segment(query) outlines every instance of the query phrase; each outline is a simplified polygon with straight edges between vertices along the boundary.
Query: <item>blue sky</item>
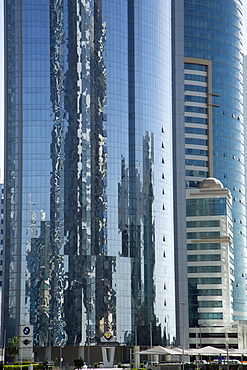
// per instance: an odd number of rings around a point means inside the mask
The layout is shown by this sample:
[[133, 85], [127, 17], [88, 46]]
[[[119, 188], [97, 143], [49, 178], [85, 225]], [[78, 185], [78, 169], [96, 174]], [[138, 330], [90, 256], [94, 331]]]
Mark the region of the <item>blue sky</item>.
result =
[[[3, 122], [4, 118], [4, 114], [3, 93], [3, 72], [4, 68], [3, 63], [3, 56], [4, 52], [3, 45], [3, 1], [5, 0], [0, 0], [0, 171], [0, 182], [2, 182], [3, 178], [3, 167], [4, 159], [3, 161], [4, 143]], [[245, 43], [244, 41], [244, 54], [246, 54], [247, 56], [247, 0], [243, 0], [244, 6], [244, 37], [246, 41]]]

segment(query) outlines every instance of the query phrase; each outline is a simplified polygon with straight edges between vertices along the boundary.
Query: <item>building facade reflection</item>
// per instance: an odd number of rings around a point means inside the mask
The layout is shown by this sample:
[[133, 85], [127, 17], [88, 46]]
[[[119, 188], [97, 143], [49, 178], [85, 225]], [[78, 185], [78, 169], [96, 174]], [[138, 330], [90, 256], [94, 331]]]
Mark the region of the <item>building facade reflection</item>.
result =
[[17, 334], [19, 325], [33, 324], [35, 346], [97, 344], [101, 335], [107, 330], [112, 330], [119, 341], [128, 344], [147, 344], [151, 342], [149, 326], [151, 322], [153, 344], [166, 343], [168, 336], [172, 341], [175, 336], [175, 314], [173, 225], [172, 138], [171, 110], [172, 105], [171, 82], [171, 31], [170, 27], [171, 5], [162, 1], [126, 1], [90, 0], [76, 1], [58, 0], [14, 1], [6, 0], [6, 82], [7, 110], [5, 126], [6, 130], [6, 207], [4, 293], [4, 323], [8, 338]]

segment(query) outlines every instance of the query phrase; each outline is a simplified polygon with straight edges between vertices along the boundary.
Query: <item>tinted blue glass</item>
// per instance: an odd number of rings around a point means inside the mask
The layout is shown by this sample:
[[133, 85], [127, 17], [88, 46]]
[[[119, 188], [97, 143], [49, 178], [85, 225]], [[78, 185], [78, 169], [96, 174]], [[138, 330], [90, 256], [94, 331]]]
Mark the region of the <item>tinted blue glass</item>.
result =
[[187, 244], [187, 249], [190, 250], [209, 250], [220, 249], [221, 247], [220, 243], [202, 243], [196, 244], [198, 243], [194, 243], [192, 244]]
[[222, 282], [221, 278], [219, 277], [200, 277], [198, 278], [189, 278], [189, 284], [221, 284]]
[[185, 118], [185, 122], [195, 123], [206, 124], [207, 124], [207, 118], [195, 117], [191, 117], [186, 115]]
[[[175, 336], [175, 304], [173, 258], [173, 234], [169, 219], [173, 209], [172, 194], [172, 150], [171, 39], [171, 3], [162, 1], [95, 0], [76, 1], [34, 0], [6, 0], [7, 44], [6, 69], [8, 85], [6, 136], [7, 152], [6, 187], [9, 201], [7, 207], [6, 261], [7, 265], [5, 307], [7, 338], [18, 334], [19, 323], [34, 325], [34, 343], [38, 346], [76, 344], [96, 344], [105, 330], [111, 328], [120, 343], [134, 344], [136, 334], [139, 345], [150, 342], [149, 327], [151, 321], [154, 331], [153, 344], [160, 344], [166, 338]], [[160, 168], [161, 158], [167, 159]], [[169, 316], [169, 334], [166, 320]], [[168, 293], [169, 299], [164, 307]], [[164, 258], [164, 249], [168, 257]]]
[[185, 128], [185, 133], [191, 133], [198, 134], [207, 135], [207, 129], [198, 128], [186, 127]]
[[222, 198], [209, 198], [205, 199], [188, 199], [186, 200], [187, 210], [187, 216], [206, 216], [221, 215], [225, 215], [229, 212], [227, 212], [227, 208], [229, 208], [229, 203], [224, 200], [226, 199]]
[[208, 155], [208, 151], [206, 150], [197, 149], [185, 148], [185, 154], [190, 154], [199, 155], [206, 156]]
[[202, 274], [209, 273], [220, 273], [221, 271], [221, 266], [188, 266], [188, 273], [204, 273]]
[[185, 95], [185, 101], [189, 101], [198, 102], [207, 103], [207, 98], [205, 97], [197, 96], [189, 95]]
[[191, 74], [185, 73], [184, 77], [186, 81], [187, 80], [191, 80], [205, 82], [207, 81], [207, 77], [206, 76]]
[[186, 164], [186, 165], [199, 166], [207, 167], [208, 165], [208, 161], [199, 160], [187, 159], [185, 160]]
[[205, 71], [205, 72], [207, 71], [207, 67], [204, 65], [195, 64], [191, 63], [186, 63], [186, 67], [184, 68], [189, 69], [196, 70]]
[[185, 140], [185, 144], [187, 144], [202, 145], [207, 146], [208, 142], [208, 141], [204, 139], [190, 138], [186, 137]]
[[194, 106], [185, 106], [185, 112], [203, 113], [206, 114], [207, 112], [207, 108], [200, 107]]
[[186, 170], [185, 172], [187, 177], [188, 176], [197, 176], [204, 177], [204, 178], [208, 177], [208, 173], [207, 171], [193, 170]]
[[186, 224], [187, 228], [196, 227], [220, 227], [220, 220], [206, 220], [201, 221], [197, 220], [199, 221], [187, 221]]
[[205, 92], [205, 93], [207, 92], [207, 88], [206, 86], [202, 86], [194, 85], [185, 84], [185, 91], [189, 90], [190, 91]]
[[220, 232], [216, 231], [212, 232], [187, 232], [187, 239], [195, 239], [207, 237], [215, 237], [220, 236]]

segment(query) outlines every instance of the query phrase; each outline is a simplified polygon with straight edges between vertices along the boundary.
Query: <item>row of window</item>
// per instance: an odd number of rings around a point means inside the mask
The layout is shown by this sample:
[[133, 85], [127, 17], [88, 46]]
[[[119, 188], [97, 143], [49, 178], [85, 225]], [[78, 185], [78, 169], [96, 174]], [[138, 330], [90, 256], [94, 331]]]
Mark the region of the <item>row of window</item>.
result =
[[198, 289], [197, 292], [198, 292], [198, 296], [222, 296], [222, 289]]
[[222, 282], [222, 281], [221, 277], [201, 277], [197, 278], [190, 278], [188, 279], [188, 283], [192, 285], [203, 284], [221, 284]]
[[199, 315], [198, 319], [200, 320], [207, 319], [205, 320], [210, 319], [216, 319], [220, 320], [218, 319], [222, 320], [223, 318], [223, 313], [199, 313]]
[[194, 127], [185, 127], [185, 133], [199, 134], [203, 135], [207, 135], [208, 131], [207, 129], [198, 128]]
[[220, 235], [220, 231], [214, 231], [212, 232], [188, 232], [187, 235], [187, 239], [198, 239], [202, 238], [219, 237]]
[[186, 159], [186, 165], [191, 166], [197, 166], [204, 167], [208, 167], [208, 161], [198, 160], [190, 159]]
[[207, 93], [207, 86], [203, 86], [193, 85], [186, 84], [185, 83], [184, 88], [186, 92], [189, 91], [194, 91]]
[[222, 301], [216, 300], [212, 301], [199, 301], [198, 304], [199, 302], [199, 307], [202, 308], [212, 308], [223, 307]]
[[188, 74], [186, 72], [184, 76], [185, 80], [191, 80], [198, 81], [207, 82], [207, 76], [192, 74]]
[[208, 176], [208, 171], [192, 170], [186, 170], [186, 176], [200, 177], [207, 178]]
[[207, 114], [207, 108], [202, 107], [198, 106], [187, 106], [186, 104], [185, 108], [185, 112], [201, 113], [206, 114]]
[[186, 188], [198, 188], [201, 182], [201, 180], [199, 181], [186, 180]]
[[[215, 333], [209, 332], [211, 333], [206, 333], [200, 332], [201, 339], [202, 338], [223, 338], [227, 337], [230, 338], [238, 338], [238, 333]], [[196, 337], [196, 333], [191, 333], [188, 335], [192, 338]], [[232, 348], [232, 345], [231, 346]]]
[[220, 250], [221, 248], [221, 247], [220, 243], [190, 243], [188, 244], [187, 245], [187, 250]]
[[194, 70], [202, 71], [206, 72], [207, 70], [207, 66], [205, 65], [198, 64], [188, 63], [186, 62], [184, 66], [185, 69]]
[[208, 198], [206, 199], [186, 199], [186, 203], [187, 215], [188, 217], [193, 216], [211, 216], [231, 214], [231, 207], [229, 202], [224, 198]]
[[207, 254], [205, 255], [188, 255], [187, 257], [187, 261], [190, 262], [211, 261], [221, 261], [221, 255], [219, 254], [210, 254], [212, 255]]
[[199, 117], [197, 117], [185, 116], [185, 123], [190, 123], [203, 124], [207, 125], [207, 118]]
[[186, 222], [187, 228], [202, 227], [220, 227], [220, 220], [197, 220], [195, 221], [188, 221]]
[[221, 271], [221, 266], [188, 266], [188, 273], [220, 273]]
[[208, 156], [208, 151], [206, 150], [199, 149], [185, 148], [185, 154], [191, 155], [195, 155]]
[[196, 102], [207, 103], [207, 98], [205, 97], [199, 96], [189, 95], [185, 95], [185, 101]]
[[208, 144], [208, 140], [195, 138], [186, 137], [185, 140], [185, 144], [189, 144], [200, 145], [207, 146]]

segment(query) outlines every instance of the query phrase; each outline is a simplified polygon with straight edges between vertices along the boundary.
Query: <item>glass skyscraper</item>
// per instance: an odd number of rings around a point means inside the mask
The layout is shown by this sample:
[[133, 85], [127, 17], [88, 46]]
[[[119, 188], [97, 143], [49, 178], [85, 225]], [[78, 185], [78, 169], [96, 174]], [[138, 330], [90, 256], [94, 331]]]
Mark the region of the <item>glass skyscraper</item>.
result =
[[[197, 187], [201, 181], [207, 177], [213, 177], [219, 179], [225, 188], [229, 189], [232, 195], [234, 263], [233, 300], [233, 308], [234, 320], [243, 320], [247, 318], [246, 295], [246, 231], [244, 156], [243, 96], [242, 67], [242, 0], [236, 0], [225, 1], [219, 0], [209, 0], [205, 2], [201, 0], [185, 0], [184, 4], [185, 20], [184, 32], [185, 68], [185, 125], [186, 183], [187, 187]], [[191, 210], [187, 208], [187, 214]]]
[[[171, 3], [165, 1], [125, 0], [5, 0], [5, 87], [6, 101], [5, 130], [6, 134], [5, 171], [5, 226], [3, 302], [3, 322], [8, 338], [18, 334], [20, 325], [34, 325], [34, 342], [35, 346], [95, 344], [106, 330], [112, 330], [121, 344], [150, 344], [150, 326], [153, 344], [171, 343], [175, 335], [175, 316], [173, 222], [171, 55]], [[236, 118], [240, 115], [234, 108]]]

